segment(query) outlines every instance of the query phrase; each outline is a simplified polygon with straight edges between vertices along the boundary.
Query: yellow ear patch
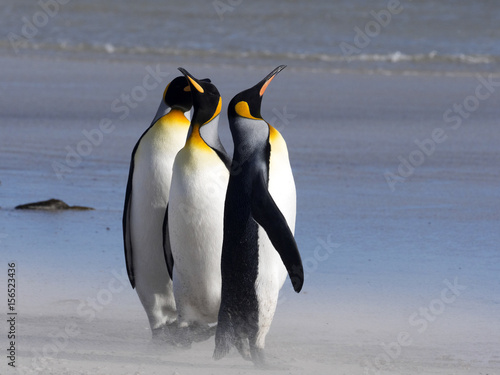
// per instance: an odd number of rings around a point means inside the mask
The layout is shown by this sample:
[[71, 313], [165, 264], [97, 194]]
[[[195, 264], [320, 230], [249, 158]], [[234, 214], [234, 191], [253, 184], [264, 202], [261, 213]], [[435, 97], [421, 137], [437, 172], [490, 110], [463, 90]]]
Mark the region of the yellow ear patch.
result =
[[254, 119], [259, 119], [251, 115], [248, 103], [245, 101], [239, 101], [235, 106], [235, 110], [238, 115], [245, 118]]
[[188, 75], [187, 78], [188, 78], [192, 85], [198, 92], [203, 93], [204, 93], [204, 89], [195, 81], [190, 77]]
[[220, 114], [222, 105], [222, 101], [220, 96], [219, 99], [218, 105], [213, 115], [206, 123], [207, 123], [213, 120], [216, 116]]
[[189, 85], [187, 86], [183, 89], [183, 91], [188, 92], [192, 91], [191, 90], [191, 88]]

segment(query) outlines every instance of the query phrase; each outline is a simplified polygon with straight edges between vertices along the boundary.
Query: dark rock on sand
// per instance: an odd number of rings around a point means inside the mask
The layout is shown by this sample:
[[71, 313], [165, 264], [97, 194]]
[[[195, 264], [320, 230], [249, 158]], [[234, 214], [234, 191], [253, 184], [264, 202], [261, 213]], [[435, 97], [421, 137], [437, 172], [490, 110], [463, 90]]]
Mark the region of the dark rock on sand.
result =
[[29, 203], [21, 205], [16, 206], [15, 209], [20, 209], [41, 210], [93, 210], [93, 208], [80, 206], [70, 206], [64, 202], [60, 200], [56, 199], [49, 199], [49, 200], [37, 202]]

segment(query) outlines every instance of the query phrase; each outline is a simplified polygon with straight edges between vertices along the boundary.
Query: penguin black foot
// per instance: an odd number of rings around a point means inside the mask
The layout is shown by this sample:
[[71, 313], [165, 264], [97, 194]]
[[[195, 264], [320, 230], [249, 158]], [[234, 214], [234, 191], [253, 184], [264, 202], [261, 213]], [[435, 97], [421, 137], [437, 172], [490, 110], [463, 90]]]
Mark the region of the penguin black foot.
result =
[[173, 345], [187, 349], [191, 348], [193, 342], [200, 342], [204, 341], [208, 339], [214, 335], [216, 330], [216, 326], [211, 326], [198, 323], [192, 323], [188, 326], [186, 323], [182, 324], [177, 324], [177, 321], [176, 324], [171, 326], [169, 334], [169, 340], [172, 341]]
[[215, 335], [217, 327], [216, 325], [212, 326], [199, 324], [200, 323], [193, 323], [193, 324], [189, 326], [189, 335], [191, 336], [191, 340], [194, 342], [200, 342], [208, 340], [211, 337]]
[[166, 324], [158, 328], [152, 330], [152, 339], [153, 343], [162, 344], [166, 344], [170, 345], [177, 346], [176, 342], [177, 328], [177, 323], [175, 320], [174, 322]]
[[173, 336], [174, 338], [174, 344], [179, 347], [181, 347], [185, 349], [190, 349], [193, 341], [191, 338], [190, 331], [190, 327], [186, 325], [177, 325], [175, 328]]
[[152, 341], [155, 343], [161, 343], [164, 341], [163, 338], [164, 333], [163, 328], [164, 327], [160, 327], [158, 328], [152, 329]]

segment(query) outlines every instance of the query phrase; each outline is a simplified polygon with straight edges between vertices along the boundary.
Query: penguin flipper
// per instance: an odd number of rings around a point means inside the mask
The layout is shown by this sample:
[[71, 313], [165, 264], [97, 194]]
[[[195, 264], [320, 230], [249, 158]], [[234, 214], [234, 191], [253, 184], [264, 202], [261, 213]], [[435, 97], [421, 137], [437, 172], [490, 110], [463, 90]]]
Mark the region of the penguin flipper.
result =
[[131, 236], [130, 219], [131, 206], [132, 194], [132, 184], [134, 169], [134, 157], [137, 146], [136, 146], [132, 154], [128, 179], [125, 198], [124, 209], [123, 215], [122, 222], [124, 245], [125, 257], [128, 276], [129, 280], [131, 284], [132, 288], [135, 288], [135, 278], [133, 268], [133, 253]]
[[294, 290], [298, 293], [302, 288], [304, 279], [304, 275], [301, 257], [294, 238], [285, 218], [276, 204], [269, 192], [267, 184], [263, 174], [259, 173], [254, 180], [252, 190], [252, 215], [257, 222], [263, 227], [276, 250], [279, 254], [289, 274]]
[[132, 152], [126, 191], [122, 223], [124, 243], [125, 256], [127, 271], [132, 288], [135, 288], [135, 278], [133, 266], [133, 251], [131, 233], [131, 222], [130, 218], [131, 212], [132, 190], [133, 185], [134, 163], [136, 152], [142, 139], [154, 125], [156, 121], [156, 118], [141, 136], [135, 145]]
[[173, 279], [173, 271], [174, 261], [171, 249], [168, 226], [168, 205], [167, 203], [163, 224], [163, 247], [165, 260], [170, 279]]
[[222, 145], [223, 144], [220, 144], [220, 148], [213, 148], [213, 149], [219, 157], [229, 171], [231, 171], [231, 167], [232, 161], [231, 159], [226, 152]]

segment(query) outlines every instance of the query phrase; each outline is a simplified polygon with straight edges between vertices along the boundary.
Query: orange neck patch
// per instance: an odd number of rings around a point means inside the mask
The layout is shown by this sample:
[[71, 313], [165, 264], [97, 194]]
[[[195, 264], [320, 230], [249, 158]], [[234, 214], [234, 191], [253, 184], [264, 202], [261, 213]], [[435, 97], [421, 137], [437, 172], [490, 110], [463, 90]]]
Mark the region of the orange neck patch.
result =
[[206, 123], [208, 123], [214, 119], [214, 118], [220, 114], [221, 110], [222, 102], [221, 97], [219, 97], [219, 101], [216, 109], [213, 115]]
[[286, 151], [286, 144], [283, 137], [282, 136], [278, 130], [273, 127], [273, 126], [269, 125], [270, 132], [269, 135], [269, 142], [271, 146], [271, 152], [276, 152], [280, 153], [284, 151]]
[[184, 113], [181, 110], [177, 109], [171, 109], [169, 113], [161, 118], [163, 123], [163, 121], [167, 121], [169, 126], [170, 125], [177, 125], [188, 126], [190, 125], [190, 121], [186, 118]]
[[210, 150], [212, 149], [206, 144], [206, 143], [201, 136], [200, 131], [200, 125], [194, 123], [193, 127], [192, 132], [188, 140], [187, 141], [187, 145], [188, 145], [197, 149]]

